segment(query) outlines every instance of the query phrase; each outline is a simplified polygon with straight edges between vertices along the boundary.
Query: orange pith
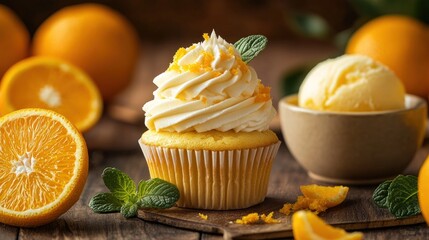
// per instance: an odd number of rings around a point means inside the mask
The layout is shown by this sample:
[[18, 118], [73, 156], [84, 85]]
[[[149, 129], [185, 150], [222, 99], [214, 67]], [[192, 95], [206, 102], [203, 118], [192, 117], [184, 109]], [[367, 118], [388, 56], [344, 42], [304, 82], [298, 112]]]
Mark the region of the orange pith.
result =
[[92, 127], [100, 118], [102, 107], [102, 100], [97, 88], [89, 77], [79, 69], [61, 60], [50, 58], [38, 57], [34, 57], [22, 61], [14, 65], [4, 76], [0, 89], [0, 113], [6, 114], [15, 110], [29, 107], [49, 109], [56, 111], [67, 117], [70, 121], [76, 125], [79, 130], [85, 131]]
[[88, 172], [88, 155], [85, 141], [77, 129], [63, 116], [53, 111], [40, 109], [23, 109], [4, 116], [0, 120], [0, 222], [16, 226], [23, 226], [27, 227], [38, 226], [52, 221], [68, 210], [79, 198], [84, 186]]

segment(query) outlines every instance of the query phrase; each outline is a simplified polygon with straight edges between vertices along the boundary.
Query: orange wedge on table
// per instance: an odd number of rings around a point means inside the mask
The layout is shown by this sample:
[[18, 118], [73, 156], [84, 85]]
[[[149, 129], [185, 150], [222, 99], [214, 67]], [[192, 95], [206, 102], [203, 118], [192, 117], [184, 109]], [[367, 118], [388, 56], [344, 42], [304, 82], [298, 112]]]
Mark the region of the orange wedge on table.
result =
[[349, 233], [344, 230], [340, 228], [336, 228], [330, 225], [325, 222], [315, 214], [310, 211], [300, 210], [302, 211], [295, 212], [292, 217], [292, 223], [293, 235], [295, 240], [358, 240], [363, 239], [363, 234], [360, 232], [355, 232]]
[[345, 186], [324, 186], [318, 185], [312, 184], [314, 185], [309, 185], [301, 186], [300, 189], [304, 196], [310, 199], [317, 200], [318, 200], [324, 204], [328, 208], [336, 206], [343, 202], [346, 198], [348, 193], [349, 188]]
[[51, 222], [67, 211], [79, 198], [85, 184], [88, 172], [88, 151], [82, 135], [74, 125], [63, 116], [51, 110], [39, 109], [23, 109], [4, 116], [0, 118], [0, 222], [21, 227], [30, 227], [39, 226]]
[[99, 120], [102, 110], [102, 100], [98, 89], [88, 75], [78, 68], [68, 63], [58, 59], [43, 57], [33, 57], [21, 61], [12, 66], [6, 73], [1, 81], [0, 92], [0, 114], [6, 114], [18, 109], [27, 108], [41, 108], [54, 110], [68, 118], [79, 130], [83, 132], [89, 129]]

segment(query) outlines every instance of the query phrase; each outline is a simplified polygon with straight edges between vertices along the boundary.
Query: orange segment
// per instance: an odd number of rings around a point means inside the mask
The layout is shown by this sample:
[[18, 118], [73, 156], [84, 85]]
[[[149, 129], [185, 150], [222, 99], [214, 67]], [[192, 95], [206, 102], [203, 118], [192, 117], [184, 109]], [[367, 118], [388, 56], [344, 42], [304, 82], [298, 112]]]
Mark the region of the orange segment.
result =
[[76, 67], [61, 60], [51, 58], [39, 57], [33, 57], [19, 62], [10, 68], [5, 75], [1, 83], [0, 90], [0, 113], [6, 114], [15, 110], [25, 108], [41, 108], [54, 110], [67, 117], [82, 132], [88, 130], [97, 122], [100, 117], [102, 109], [102, 101], [98, 90], [90, 78], [82, 71]]
[[338, 205], [344, 201], [348, 193], [349, 188], [344, 186], [323, 186], [312, 184], [314, 185], [309, 185], [301, 186], [300, 189], [303, 194], [306, 198], [317, 200], [318, 200], [324, 204], [325, 206], [329, 208]]
[[67, 211], [79, 198], [85, 184], [88, 172], [88, 154], [85, 142], [80, 132], [63, 116], [51, 110], [37, 109], [23, 109], [4, 116], [0, 118], [0, 190], [0, 222], [21, 227], [32, 227], [41, 225], [51, 222]]
[[316, 239], [321, 240], [358, 240], [363, 239], [363, 234], [360, 232], [355, 232], [349, 233], [344, 230], [340, 228], [335, 228], [325, 222], [315, 214], [309, 211], [305, 211], [301, 210], [293, 214], [292, 219], [292, 223], [293, 235], [296, 240], [312, 240]]

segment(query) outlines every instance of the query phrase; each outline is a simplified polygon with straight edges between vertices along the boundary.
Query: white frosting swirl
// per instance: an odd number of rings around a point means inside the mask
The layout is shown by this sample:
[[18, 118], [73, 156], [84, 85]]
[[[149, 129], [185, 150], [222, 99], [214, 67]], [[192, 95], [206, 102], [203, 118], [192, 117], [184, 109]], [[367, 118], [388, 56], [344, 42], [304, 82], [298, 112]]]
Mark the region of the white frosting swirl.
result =
[[193, 45], [185, 49], [181, 47], [177, 52], [169, 68], [163, 73], [157, 76], [153, 82], [158, 88], [154, 93], [154, 99], [143, 106], [145, 113], [145, 124], [149, 129], [158, 131], [179, 132], [193, 131], [202, 132], [213, 130], [224, 131], [233, 130], [237, 132], [242, 131], [246, 132], [267, 130], [270, 122], [276, 113], [270, 97], [270, 89], [261, 84], [254, 69], [243, 62], [239, 53], [235, 50], [234, 46], [216, 35], [213, 31], [210, 37], [204, 33], [205, 41]]

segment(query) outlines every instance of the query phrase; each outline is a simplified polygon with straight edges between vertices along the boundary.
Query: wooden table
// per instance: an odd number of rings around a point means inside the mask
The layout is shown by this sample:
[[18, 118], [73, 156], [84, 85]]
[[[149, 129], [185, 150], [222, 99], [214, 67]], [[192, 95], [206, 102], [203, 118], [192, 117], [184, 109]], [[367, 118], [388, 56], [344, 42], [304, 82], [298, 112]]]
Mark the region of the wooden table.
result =
[[[161, 224], [145, 221], [138, 218], [126, 219], [118, 213], [108, 214], [97, 214], [92, 212], [88, 205], [90, 198], [99, 192], [107, 191], [100, 176], [104, 168], [109, 166], [118, 168], [126, 172], [136, 181], [149, 178], [148, 169], [141, 151], [137, 149], [124, 152], [110, 152], [94, 151], [90, 152], [90, 170], [86, 185], [81, 197], [74, 207], [54, 222], [38, 228], [17, 228], [0, 224], [0, 239], [8, 240], [23, 239], [207, 239], [223, 239], [222, 235], [217, 235], [176, 228]], [[297, 186], [304, 184], [315, 183], [306, 174], [290, 154], [285, 145], [282, 144], [273, 167], [268, 191], [268, 195], [281, 194], [294, 198], [297, 194], [285, 192], [286, 186]], [[415, 225], [367, 230], [363, 230], [366, 239], [429, 239], [429, 228], [424, 223]], [[406, 173], [415, 174], [417, 169], [421, 164], [429, 151], [429, 142], [425, 142], [424, 146], [418, 153]], [[363, 187], [373, 190], [375, 186]]]

